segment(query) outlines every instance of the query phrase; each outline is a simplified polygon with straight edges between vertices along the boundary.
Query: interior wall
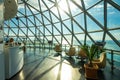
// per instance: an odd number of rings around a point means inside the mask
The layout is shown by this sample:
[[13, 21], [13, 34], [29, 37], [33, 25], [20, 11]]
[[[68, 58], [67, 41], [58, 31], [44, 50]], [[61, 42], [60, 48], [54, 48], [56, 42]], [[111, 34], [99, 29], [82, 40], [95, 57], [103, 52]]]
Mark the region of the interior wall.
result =
[[3, 47], [3, 26], [4, 16], [3, 12], [4, 14], [4, 4], [3, 0], [0, 0], [0, 80], [5, 80], [5, 76], [4, 65], [4, 60]]

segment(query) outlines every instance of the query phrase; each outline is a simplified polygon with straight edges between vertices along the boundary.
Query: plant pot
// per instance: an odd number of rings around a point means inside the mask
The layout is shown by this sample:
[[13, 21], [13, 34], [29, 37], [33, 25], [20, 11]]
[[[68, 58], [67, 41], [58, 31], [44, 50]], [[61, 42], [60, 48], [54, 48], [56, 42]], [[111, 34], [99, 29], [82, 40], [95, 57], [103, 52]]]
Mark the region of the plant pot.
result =
[[85, 72], [85, 77], [87, 78], [94, 79], [98, 79], [98, 74], [97, 76], [98, 68], [98, 67], [95, 63], [92, 68], [91, 66], [90, 68], [89, 64], [84, 64]]

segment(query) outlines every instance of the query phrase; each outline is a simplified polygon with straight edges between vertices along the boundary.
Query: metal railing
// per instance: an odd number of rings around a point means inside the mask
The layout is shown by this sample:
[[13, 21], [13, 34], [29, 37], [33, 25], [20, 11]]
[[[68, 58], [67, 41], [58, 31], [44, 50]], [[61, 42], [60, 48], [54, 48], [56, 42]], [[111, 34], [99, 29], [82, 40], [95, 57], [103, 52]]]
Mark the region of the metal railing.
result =
[[108, 49], [106, 49], [106, 52], [110, 54], [111, 54], [111, 62], [110, 60], [111, 67], [112, 72], [114, 68], [116, 68], [120, 70], [120, 68], [115, 67], [114, 61], [115, 63], [114, 56], [115, 55], [119, 55], [120, 57], [120, 51], [116, 50]]

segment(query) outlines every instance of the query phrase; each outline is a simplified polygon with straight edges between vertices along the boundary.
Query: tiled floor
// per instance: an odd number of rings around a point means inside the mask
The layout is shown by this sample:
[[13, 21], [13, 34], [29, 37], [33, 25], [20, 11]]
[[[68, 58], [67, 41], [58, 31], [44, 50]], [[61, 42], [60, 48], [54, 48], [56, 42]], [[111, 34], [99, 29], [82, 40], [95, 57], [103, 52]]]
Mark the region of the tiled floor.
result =
[[[76, 57], [69, 58], [68, 55], [67, 57], [63, 51], [62, 54], [63, 55], [59, 55], [55, 52], [51, 50], [49, 53], [49, 50], [39, 50], [39, 49], [35, 51], [31, 50], [33, 49], [28, 49], [24, 56], [24, 60], [25, 60], [23, 69], [20, 72], [10, 79], [11, 80], [86, 80], [85, 76], [84, 75], [83, 63], [82, 63], [79, 58], [78, 60]], [[104, 70], [102, 70], [98, 72], [98, 75], [99, 79], [97, 80], [119, 80], [120, 78], [120, 71], [115, 69], [114, 70], [112, 74], [110, 67], [110, 66], [108, 63]]]

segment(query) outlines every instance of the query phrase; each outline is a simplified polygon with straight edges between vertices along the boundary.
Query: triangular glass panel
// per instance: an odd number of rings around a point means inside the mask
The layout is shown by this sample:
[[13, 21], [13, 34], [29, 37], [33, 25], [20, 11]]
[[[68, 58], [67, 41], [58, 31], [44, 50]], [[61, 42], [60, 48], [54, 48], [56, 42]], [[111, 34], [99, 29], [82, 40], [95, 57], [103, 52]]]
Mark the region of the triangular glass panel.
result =
[[8, 34], [9, 28], [4, 28], [4, 36], [7, 36]]
[[103, 39], [103, 32], [96, 32], [92, 33], [89, 33], [89, 34], [93, 40], [94, 38], [95, 42], [97, 40], [98, 41]]
[[[14, 17], [11, 22], [10, 20], [10, 27], [18, 27], [17, 24], [18, 26], [18, 22]], [[8, 22], [8, 24], [9, 24], [9, 23]]]
[[120, 50], [120, 47], [109, 37], [110, 36], [106, 34], [106, 41], [105, 39], [106, 43], [105, 48], [108, 49], [116, 50]]
[[47, 26], [45, 29], [45, 36], [46, 35], [51, 35], [51, 34], [48, 30], [50, 29], [46, 29], [46, 28], [48, 28]]
[[74, 21], [73, 23], [74, 33], [83, 33], [83, 29], [82, 31], [79, 25], [77, 25]]
[[73, 39], [73, 45], [78, 45], [79, 43], [78, 42], [74, 37]]
[[80, 14], [74, 17], [75, 21], [74, 21], [78, 26], [83, 28], [84, 29], [85, 29], [84, 24], [85, 26], [84, 18], [84, 14], [82, 14], [84, 13]]
[[120, 43], [120, 29], [118, 30], [113, 30], [109, 31]]
[[46, 37], [48, 41], [52, 41], [52, 36], [48, 36]]
[[19, 4], [18, 9], [17, 15], [19, 16], [23, 16], [25, 13], [25, 9], [24, 4]]
[[20, 28], [19, 31], [19, 35], [21, 36], [26, 34], [27, 36], [27, 28]]
[[49, 31], [49, 34], [48, 35], [50, 35], [50, 33], [54, 33], [52, 32], [53, 30], [52, 29], [52, 25], [47, 25], [46, 27], [47, 29], [45, 30]]
[[91, 46], [93, 43], [91, 39], [87, 36], [86, 43], [87, 45]]
[[108, 4], [107, 5], [107, 26], [109, 29], [114, 28], [120, 27], [120, 20], [119, 22], [120, 18], [120, 11], [113, 7], [112, 5]]
[[12, 28], [13, 31], [15, 35], [18, 35], [18, 28]]
[[114, 2], [120, 6], [120, 0], [111, 0]]
[[33, 16], [31, 16], [27, 18], [27, 23], [25, 23], [29, 25], [27, 26], [35, 26], [34, 20]]
[[9, 36], [12, 36], [10, 37], [16, 36], [12, 29], [10, 29], [9, 32]]
[[30, 4], [28, 5], [27, 5], [34, 14], [38, 13], [39, 7], [38, 1], [33, 1], [29, 0], [31, 1], [26, 2]]
[[[53, 26], [53, 30], [54, 32], [53, 31], [54, 35], [59, 35], [57, 34], [62, 35], [60, 33], [61, 31], [57, 28], [60, 28], [59, 24], [54, 24], [59, 26]], [[59, 31], [58, 32], [58, 30], [59, 30]]]
[[[71, 34], [72, 31], [71, 20], [66, 20], [63, 23], [65, 24], [63, 24], [63, 32], [64, 34]], [[70, 29], [68, 30], [68, 29]], [[70, 30], [70, 31], [69, 31]]]
[[[68, 9], [68, 5], [66, 1], [67, 0], [61, 0], [58, 4], [59, 13], [60, 13], [62, 20], [69, 18], [71, 16], [67, 16], [70, 14]], [[66, 13], [67, 13], [67, 14], [66, 15]]]
[[[75, 35], [80, 42], [80, 43], [84, 44], [84, 42], [85, 34], [77, 34]], [[75, 42], [75, 43], [79, 43], [77, 42], [79, 41]]]
[[43, 16], [44, 24], [47, 24], [45, 25], [50, 24], [51, 19], [50, 21], [47, 15], [47, 17]]
[[60, 12], [61, 19], [63, 20], [67, 19], [71, 17], [70, 14], [71, 13]]
[[33, 34], [37, 34], [36, 31], [35, 27], [30, 27], [28, 28]]
[[35, 22], [34, 20], [35, 25], [33, 26], [38, 27], [41, 25], [40, 19], [39, 21], [37, 18], [36, 18], [34, 18]]
[[59, 15], [58, 12], [57, 7], [54, 7], [50, 9], [50, 14], [52, 14], [58, 17], [59, 19]]
[[87, 16], [87, 29], [88, 33], [90, 31], [101, 31], [102, 29], [92, 20]]
[[38, 15], [35, 15], [36, 26], [37, 24], [38, 26], [43, 24], [40, 23], [42, 23], [42, 19], [41, 14], [36, 14]]
[[26, 15], [33, 15], [33, 12], [31, 12], [35, 10], [33, 9], [28, 6], [26, 6]]
[[[63, 45], [70, 43], [72, 46], [71, 42], [72, 36], [70, 35], [64, 35], [65, 38], [63, 38], [62, 44], [65, 44]], [[66, 40], [67, 38], [67, 42]]]
[[[19, 27], [25, 27], [25, 25], [28, 25], [26, 24], [26, 18], [19, 18], [18, 21], [20, 23], [18, 25], [19, 25]], [[25, 22], [23, 23], [23, 22]], [[25, 23], [25, 24], [24, 24]]]
[[83, 0], [83, 1], [85, 5], [86, 10], [87, 9], [100, 1], [102, 0]]
[[58, 16], [54, 14], [52, 13], [51, 12], [52, 21], [53, 23], [61, 21], [59, 19], [59, 17], [56, 17]]
[[[69, 0], [70, 9], [73, 16], [74, 16], [82, 12], [80, 8], [75, 5], [71, 0]], [[79, 0], [74, 0], [77, 4], [81, 6], [81, 1]]]
[[[56, 45], [58, 42], [61, 43], [61, 38], [62, 36], [60, 35], [56, 35], [55, 38], [53, 38], [53, 41]], [[55, 39], [55, 38], [57, 38]], [[57, 41], [59, 41], [57, 42]]]
[[34, 36], [33, 32], [30, 31], [32, 30], [28, 30], [28, 36]]
[[[104, 3], [102, 2], [96, 5], [90, 9], [89, 8], [88, 13], [92, 15], [100, 24], [104, 25]], [[96, 13], [97, 13], [97, 14], [96, 15]]]

